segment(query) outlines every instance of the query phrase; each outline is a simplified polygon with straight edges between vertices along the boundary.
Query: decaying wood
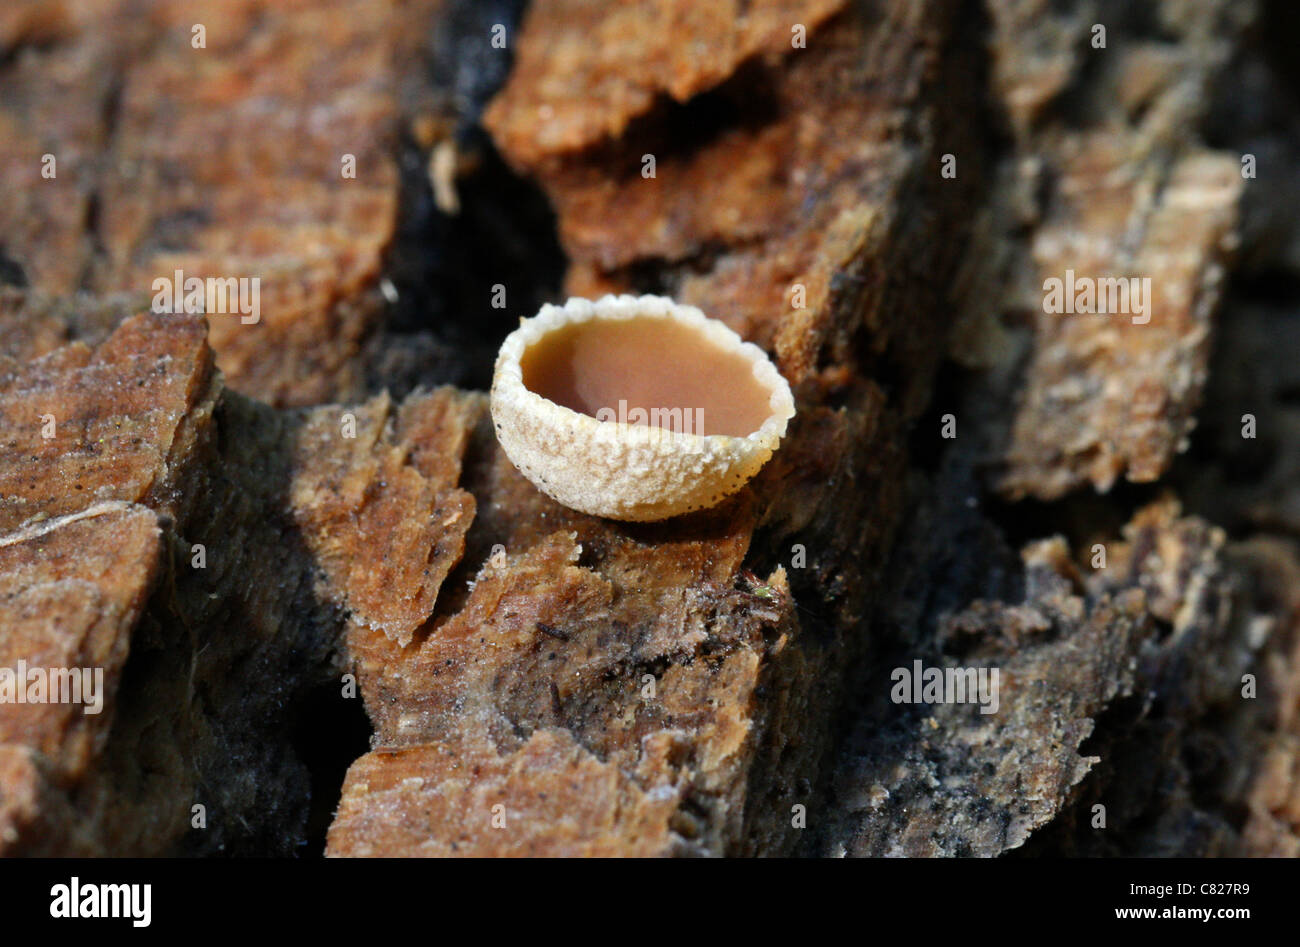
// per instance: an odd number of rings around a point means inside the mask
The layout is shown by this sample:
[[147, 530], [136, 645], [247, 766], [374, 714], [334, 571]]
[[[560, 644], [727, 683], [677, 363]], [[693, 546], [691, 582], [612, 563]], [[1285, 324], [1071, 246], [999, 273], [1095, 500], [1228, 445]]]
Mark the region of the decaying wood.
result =
[[[755, 0], [749, 3], [533, 1], [519, 24], [490, 2], [158, 4], [67, 0], [0, 10], [0, 301], [0, 663], [103, 668], [103, 713], [64, 704], [0, 705], [0, 854], [295, 854], [307, 840], [312, 775], [297, 746], [319, 695], [346, 702], [352, 673], [374, 734], [346, 771], [327, 855], [1002, 854], [1297, 854], [1300, 850], [1300, 558], [1296, 546], [1295, 302], [1235, 298], [1225, 276], [1241, 257], [1262, 268], [1295, 272], [1300, 229], [1253, 209], [1234, 146], [1204, 132], [1239, 81], [1279, 102], [1247, 53], [1254, 4], [1157, 2], [1141, 14], [1120, 0]], [[563, 509], [532, 488], [497, 448], [484, 393], [427, 383], [480, 377], [502, 326], [450, 310], [500, 281], [517, 301], [544, 292], [513, 272], [458, 274], [446, 247], [467, 232], [541, 272], [551, 234], [491, 190], [539, 188], [552, 209], [569, 293], [660, 292], [699, 306], [768, 350], [795, 391], [799, 413], [782, 448], [751, 486], [716, 509], [658, 524], [619, 524]], [[261, 320], [149, 313], [153, 279], [183, 274], [261, 277]], [[1000, 706], [893, 704], [890, 675], [914, 662], [1000, 670]], [[1149, 319], [1043, 312], [1044, 279], [1150, 276]], [[1281, 161], [1300, 154], [1295, 128], [1264, 142]], [[1236, 427], [1255, 411], [1265, 439], [1245, 445]], [[509, 54], [483, 39], [501, 13]], [[1222, 366], [1246, 356], [1262, 366], [1250, 379]], [[192, 23], [207, 24], [207, 48], [191, 47]], [[1094, 23], [1108, 26], [1106, 48], [1088, 44]]]
[[[1087, 485], [1106, 492], [1121, 475], [1134, 482], [1168, 477], [1215, 517], [1238, 528], [1287, 530], [1294, 421], [1283, 391], [1294, 371], [1264, 349], [1286, 351], [1294, 318], [1234, 299], [1218, 334], [1217, 382], [1204, 405], [1211, 318], [1224, 291], [1222, 270], [1236, 241], [1236, 204], [1245, 187], [1236, 156], [1206, 151], [1198, 130], [1252, 10], [1213, 2], [1194, 6], [1159, 4], [1150, 12], [1165, 34], [1160, 40], [1115, 4], [992, 4], [994, 84], [1015, 137], [975, 232], [953, 357], [977, 371], [952, 402], [966, 433], [917, 490], [918, 499], [890, 568], [898, 581], [875, 615], [892, 658], [865, 672], [866, 708], [842, 755], [830, 798], [835, 823], [821, 840], [824, 853], [997, 854], [1025, 845], [1036, 854], [1295, 854], [1300, 831], [1295, 806], [1297, 547], [1283, 535], [1234, 541], [1169, 498], [1136, 512], [1120, 531], [1119, 509], [1075, 493], [1050, 520], [1072, 535], [1029, 544], [1018, 566], [997, 512], [978, 500], [986, 473], [1006, 495], [1056, 498]], [[900, 708], [887, 702], [890, 669], [919, 657], [935, 666], [999, 666], [1004, 684], [1000, 713], [984, 718], [975, 707]], [[1090, 272], [1150, 274], [1158, 294], [1149, 325], [1115, 317], [1043, 314], [1043, 278]], [[1110, 28], [1109, 58], [1086, 70], [1084, 45], [1060, 41], [1101, 21]], [[1242, 438], [1242, 412], [1260, 412], [1271, 433], [1265, 446]], [[1198, 453], [1179, 461], [1198, 411], [1212, 421]], [[1246, 251], [1265, 258], [1279, 245], [1255, 245]], [[1247, 351], [1259, 371], [1241, 371]]]
[[[1082, 854], [1238, 855], [1296, 853], [1294, 785], [1296, 721], [1294, 654], [1300, 637], [1300, 603], [1293, 584], [1300, 562], [1293, 548], [1278, 544], [1230, 544], [1221, 531], [1193, 517], [1180, 517], [1177, 504], [1168, 500], [1139, 511], [1098, 569], [1093, 550], [1070, 550], [1059, 536], [1023, 549], [1025, 599], [1017, 604], [979, 600], [939, 624], [935, 664], [999, 668], [1001, 685], [998, 712], [984, 716], [977, 705], [937, 705], [902, 714], [884, 699], [890, 684], [875, 682], [880, 699], [851, 742], [836, 788], [839, 826], [829, 837], [830, 852], [860, 855], [995, 855], [1022, 846], [1036, 829], [1052, 827], [1032, 843], [1037, 850]], [[1243, 674], [1257, 676], [1258, 698], [1244, 698]], [[1247, 812], [1246, 822], [1234, 824], [1229, 813]]]
[[[985, 269], [972, 316], [983, 321], [972, 331], [959, 331], [958, 358], [968, 363], [994, 363], [1015, 352], [989, 324], [1022, 307], [1034, 322], [1031, 360], [1019, 389], [1018, 407], [1003, 456], [998, 488], [1008, 496], [1056, 499], [1087, 483], [1104, 493], [1121, 477], [1142, 483], [1156, 480], [1187, 445], [1206, 379], [1211, 327], [1223, 289], [1226, 257], [1236, 244], [1237, 206], [1244, 187], [1238, 156], [1205, 148], [1198, 132], [1215, 81], [1221, 74], [1250, 15], [1250, 4], [1208, 2], [1180, 12], [1177, 4], [1155, 4], [1149, 14], [1179, 40], [1158, 42], [1122, 4], [1065, 4], [990, 2], [994, 85], [1013, 132], [1014, 146], [1005, 158], [989, 208], [1000, 216], [999, 253], [976, 258], [982, 268], [1003, 260], [1004, 270]], [[1121, 298], [1104, 291], [1094, 313], [1044, 312], [1047, 280], [1068, 281], [1067, 271], [1085, 280], [1134, 279], [1147, 293], [1139, 313], [1131, 297], [1122, 312], [1105, 312]], [[1094, 23], [1108, 28], [1105, 48], [1088, 46]], [[1087, 101], [1092, 111], [1080, 116], [1067, 100]], [[1062, 37], [1078, 36], [1071, 49], [1058, 49]]]
[[[302, 842], [309, 779], [290, 742], [301, 700], [318, 684], [338, 685], [343, 616], [402, 629], [401, 607], [420, 609], [432, 530], [454, 561], [460, 552], [443, 530], [468, 500], [460, 491], [436, 492], [395, 448], [377, 442], [367, 421], [384, 430], [391, 404], [385, 396], [356, 407], [361, 437], [344, 437], [337, 408], [287, 415], [220, 388], [201, 318], [145, 314], [127, 319], [96, 348], [73, 342], [0, 375], [0, 416], [6, 436], [0, 475], [0, 580], [8, 590], [0, 616], [7, 666], [101, 667], [105, 676], [104, 710], [90, 717], [64, 703], [5, 708], [3, 743], [15, 778], [7, 783], [1, 837], [6, 853], [67, 854], [292, 851]], [[434, 423], [433, 398], [406, 404], [397, 423], [415, 437]], [[393, 556], [394, 572], [349, 570], [360, 549]], [[432, 495], [446, 514], [423, 526], [410, 513]], [[211, 823], [192, 826], [194, 805], [204, 806]], [[421, 438], [414, 456], [426, 457], [432, 443]]]
[[161, 568], [162, 539], [157, 517], [150, 510], [123, 501], [105, 501], [0, 539], [0, 583], [4, 634], [0, 654], [6, 668], [17, 669], [21, 660], [35, 668], [100, 668], [102, 681], [87, 680], [104, 709], [94, 714], [91, 696], [82, 691], [87, 703], [11, 703], [0, 717], [0, 772], [5, 794], [0, 799], [0, 852], [35, 854], [95, 854], [109, 851], [106, 823], [115, 816], [101, 811], [106, 801], [120, 811], [125, 800], [85, 790], [103, 772], [104, 748], [109, 739], [118, 690], [132, 635]]
[[[292, 850], [301, 833], [307, 777], [287, 747], [285, 701], [324, 675], [333, 646], [328, 610], [313, 602], [314, 561], [294, 554], [277, 487], [277, 454], [286, 452], [288, 424], [271, 410], [223, 395], [200, 317], [143, 315], [130, 317], [94, 349], [76, 341], [4, 373], [0, 396], [5, 442], [0, 474], [4, 584], [13, 591], [2, 602], [7, 667], [21, 657], [34, 666], [103, 668], [104, 709], [92, 717], [73, 704], [6, 706], [4, 744], [16, 781], [7, 781], [1, 841], [6, 854], [161, 854], [180, 851]], [[202, 805], [214, 815], [213, 831], [190, 832], [193, 805]]]
[[[824, 754], [844, 663], [866, 643], [853, 632], [898, 517], [892, 491], [905, 459], [900, 433], [923, 402], [943, 321], [937, 292], [902, 272], [943, 272], [955, 263], [940, 235], [960, 233], [959, 216], [934, 215], [928, 228], [908, 228], [905, 203], [933, 191], [938, 126], [947, 128], [958, 101], [943, 98], [929, 68], [942, 61], [954, 14], [952, 5], [870, 4], [848, 10], [770, 63], [750, 63], [762, 100], [745, 102], [748, 86], [716, 87], [726, 76], [699, 77], [673, 93], [718, 95], [734, 110], [701, 140], [679, 141], [667, 130], [692, 120], [672, 110], [643, 116], [651, 97], [640, 96], [594, 126], [622, 134], [606, 146], [581, 128], [557, 137], [531, 117], [575, 94], [571, 43], [553, 43], [547, 24], [562, 17], [567, 36], [591, 30], [616, 34], [628, 54], [599, 68], [628, 71], [614, 82], [657, 89], [682, 77], [661, 51], [688, 42], [689, 18], [666, 18], [681, 40], [628, 29], [626, 16], [595, 4], [539, 5], [521, 37], [521, 68], [488, 113], [488, 124], [517, 165], [548, 164], [541, 176], [557, 209], [574, 292], [635, 287], [634, 269], [647, 263], [670, 290], [772, 348], [798, 393], [800, 414], [780, 455], [752, 489], [715, 511], [641, 529], [563, 511], [528, 486], [487, 438], [480, 438], [481, 473], [466, 480], [479, 508], [466, 558], [475, 586], [456, 611], [437, 616], [405, 650], [371, 630], [355, 628], [348, 637], [377, 733], [375, 750], [352, 768], [330, 837], [330, 854], [448, 854], [748, 853], [788, 851], [799, 841], [791, 809], [808, 803]], [[793, 180], [824, 197], [805, 213], [788, 186]], [[888, 364], [899, 384], [887, 392], [863, 369]], [[798, 580], [784, 568], [797, 542], [809, 551]], [[760, 597], [742, 579], [745, 566], [755, 566], [770, 593]], [[827, 603], [823, 613], [796, 614], [797, 595]], [[654, 179], [641, 176], [641, 152], [658, 151]], [[803, 284], [807, 308], [791, 304], [793, 283]], [[504, 550], [496, 565], [480, 557], [494, 543]], [[798, 11], [815, 23], [823, 8], [811, 3]], [[946, 207], [955, 213], [963, 192], [955, 185]], [[894, 308], [902, 293], [925, 302]]]
[[[21, 37], [43, 30], [53, 51], [21, 62], [4, 76], [1, 171], [19, 199], [0, 209], [0, 241], [31, 287], [60, 293], [80, 289], [154, 296], [154, 279], [256, 276], [260, 281], [260, 332], [250, 332], [240, 313], [212, 314], [210, 329], [219, 364], [235, 389], [277, 404], [301, 405], [361, 395], [365, 382], [365, 340], [384, 319], [379, 281], [385, 252], [398, 227], [398, 83], [414, 67], [395, 12], [361, 2], [316, 8], [309, 4], [269, 5], [256, 0], [154, 4], [144, 18], [131, 3], [50, 3], [14, 29]], [[57, 177], [42, 180], [40, 160], [56, 141]], [[437, 4], [417, 3], [404, 9], [407, 16], [426, 17]], [[204, 26], [206, 47], [194, 49], [194, 24]]]

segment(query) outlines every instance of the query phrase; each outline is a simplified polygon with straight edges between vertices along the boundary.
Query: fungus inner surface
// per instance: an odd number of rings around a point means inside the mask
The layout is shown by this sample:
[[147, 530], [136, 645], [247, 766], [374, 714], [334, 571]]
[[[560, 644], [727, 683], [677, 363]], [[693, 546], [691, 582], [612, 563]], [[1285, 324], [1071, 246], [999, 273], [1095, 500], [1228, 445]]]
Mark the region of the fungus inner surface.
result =
[[770, 391], [754, 377], [752, 361], [741, 354], [721, 348], [693, 328], [671, 319], [645, 316], [622, 320], [595, 320], [567, 325], [548, 333], [526, 350], [520, 361], [525, 388], [569, 409], [600, 419], [602, 408], [618, 414], [623, 401], [626, 413], [618, 419], [701, 435], [718, 434], [743, 438], [757, 430], [769, 416]]

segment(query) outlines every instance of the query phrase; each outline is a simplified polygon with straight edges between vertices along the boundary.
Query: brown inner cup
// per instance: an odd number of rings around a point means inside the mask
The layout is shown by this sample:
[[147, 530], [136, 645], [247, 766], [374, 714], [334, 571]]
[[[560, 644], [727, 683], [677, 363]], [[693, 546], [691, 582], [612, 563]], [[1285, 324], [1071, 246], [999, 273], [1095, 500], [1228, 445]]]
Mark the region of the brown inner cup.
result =
[[[744, 437], [756, 431], [768, 417], [770, 392], [754, 378], [752, 362], [739, 354], [718, 347], [695, 330], [672, 319], [645, 316], [622, 320], [594, 320], [571, 324], [547, 334], [526, 351], [520, 361], [524, 387], [560, 405], [595, 418], [602, 407], [618, 413], [620, 400], [626, 401], [629, 414], [634, 409], [690, 412], [690, 433]], [[679, 430], [676, 419], [650, 418], [643, 423]], [[697, 429], [697, 420], [702, 420], [703, 430]]]

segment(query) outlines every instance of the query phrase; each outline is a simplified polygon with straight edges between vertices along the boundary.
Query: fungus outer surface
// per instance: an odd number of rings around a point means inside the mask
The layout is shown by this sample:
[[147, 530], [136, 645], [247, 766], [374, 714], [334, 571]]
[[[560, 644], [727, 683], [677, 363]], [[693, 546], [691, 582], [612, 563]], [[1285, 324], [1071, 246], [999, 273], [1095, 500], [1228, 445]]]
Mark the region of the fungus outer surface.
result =
[[505, 339], [498, 357], [490, 404], [498, 439], [514, 465], [543, 492], [563, 504], [591, 514], [632, 521], [658, 520], [712, 506], [742, 488], [777, 448], [795, 409], [789, 387], [763, 352], [699, 310], [658, 296], [607, 296], [598, 301], [572, 298], [562, 307], [548, 305]]

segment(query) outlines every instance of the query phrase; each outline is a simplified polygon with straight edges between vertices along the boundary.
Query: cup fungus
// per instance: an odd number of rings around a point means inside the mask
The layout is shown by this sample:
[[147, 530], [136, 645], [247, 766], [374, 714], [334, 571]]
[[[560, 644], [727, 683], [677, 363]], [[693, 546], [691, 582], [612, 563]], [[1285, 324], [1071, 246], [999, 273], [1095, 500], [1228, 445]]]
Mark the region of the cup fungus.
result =
[[566, 506], [591, 514], [627, 521], [655, 521], [716, 505], [751, 479], [778, 447], [795, 408], [789, 386], [760, 348], [744, 341], [724, 324], [666, 298], [648, 295], [569, 300], [563, 307], [547, 305], [505, 339], [496, 362], [490, 406], [498, 438], [511, 462], [541, 491]]

